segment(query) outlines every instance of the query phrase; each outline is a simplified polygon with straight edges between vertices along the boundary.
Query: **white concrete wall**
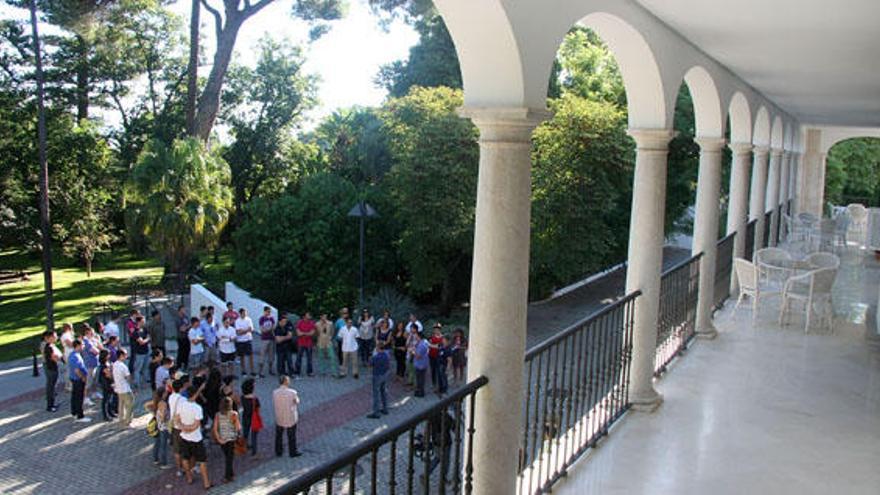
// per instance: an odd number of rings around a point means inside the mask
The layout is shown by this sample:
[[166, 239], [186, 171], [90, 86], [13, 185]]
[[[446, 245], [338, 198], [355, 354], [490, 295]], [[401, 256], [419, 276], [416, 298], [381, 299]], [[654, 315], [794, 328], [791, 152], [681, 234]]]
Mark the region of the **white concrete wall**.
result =
[[[232, 302], [236, 311], [244, 307], [254, 322], [255, 327], [258, 326], [258, 319], [262, 316], [264, 307], [268, 305], [271, 309], [272, 315], [277, 321], [278, 317], [278, 310], [273, 306], [260, 299], [255, 298], [247, 291], [239, 287], [234, 283], [227, 281], [225, 284], [225, 296], [227, 302]], [[225, 302], [223, 307], [225, 312]]]
[[225, 311], [225, 302], [201, 284], [192, 284], [190, 291], [190, 307], [189, 309], [191, 317], [199, 317], [199, 308], [202, 306], [215, 306], [215, 314], [220, 315]]

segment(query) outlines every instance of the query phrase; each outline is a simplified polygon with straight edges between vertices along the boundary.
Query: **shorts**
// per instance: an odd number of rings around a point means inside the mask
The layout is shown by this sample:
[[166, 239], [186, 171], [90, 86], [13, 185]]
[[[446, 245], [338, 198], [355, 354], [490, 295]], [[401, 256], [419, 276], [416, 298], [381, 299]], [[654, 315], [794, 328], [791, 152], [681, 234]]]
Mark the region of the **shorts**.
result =
[[235, 347], [236, 345], [236, 352], [238, 356], [249, 356], [253, 354], [252, 341], [246, 341], [244, 342], [236, 342]]
[[182, 459], [189, 460], [193, 460], [196, 462], [203, 463], [207, 461], [206, 448], [205, 450], [204, 442], [191, 442], [181, 438], [180, 443], [180, 455]]
[[176, 454], [180, 454], [182, 440], [180, 436], [180, 430], [176, 429], [172, 429], [171, 438], [172, 452]]
[[221, 363], [225, 363], [235, 361], [236, 357], [236, 353], [222, 353], [221, 351], [220, 356], [220, 361]]

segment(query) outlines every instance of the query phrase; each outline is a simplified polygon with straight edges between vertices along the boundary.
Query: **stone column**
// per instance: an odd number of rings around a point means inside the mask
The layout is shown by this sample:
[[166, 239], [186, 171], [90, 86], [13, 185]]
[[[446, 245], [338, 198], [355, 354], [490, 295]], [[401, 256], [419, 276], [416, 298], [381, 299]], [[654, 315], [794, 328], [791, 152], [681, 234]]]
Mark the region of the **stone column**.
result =
[[783, 150], [774, 148], [771, 151], [768, 170], [768, 179], [766, 196], [765, 201], [765, 212], [771, 212], [770, 238], [768, 242], [768, 246], [774, 246], [778, 243], [776, 234], [779, 220], [779, 186], [781, 170], [781, 162]]
[[711, 339], [717, 337], [717, 331], [712, 322], [712, 311], [714, 304], [715, 275], [719, 226], [719, 205], [722, 151], [726, 141], [722, 138], [699, 137], [695, 139], [700, 148], [700, 155], [696, 201], [692, 255], [703, 253], [700, 263], [699, 286], [696, 320], [696, 333], [698, 337]]
[[793, 216], [798, 212], [798, 196], [799, 165], [800, 161], [801, 153], [794, 150], [791, 154], [789, 180], [789, 197], [792, 201], [792, 205], [789, 214]]
[[634, 311], [633, 353], [630, 386], [630, 398], [635, 409], [649, 411], [656, 409], [662, 401], [662, 396], [653, 388], [653, 377], [659, 308], [660, 286], [664, 238], [664, 225], [668, 144], [674, 135], [673, 131], [665, 129], [632, 129], [627, 132], [635, 141], [637, 146], [628, 252], [628, 264], [626, 282], [626, 294], [640, 289], [643, 293], [636, 301]]
[[[728, 212], [726, 234], [736, 233], [733, 251], [735, 257], [744, 257], [748, 216], [748, 201], [752, 146], [751, 143], [731, 143], [729, 146], [732, 152], [732, 161], [730, 179]], [[738, 288], [735, 273], [731, 276], [731, 293], [735, 293]]]
[[[786, 149], [783, 153], [781, 164], [781, 171], [779, 185], [779, 203], [783, 204], [780, 214], [780, 222], [784, 221], [781, 217], [782, 214], [791, 215], [787, 208], [789, 188], [791, 156], [791, 152]], [[783, 225], [783, 230], [787, 226]]]
[[460, 114], [471, 119], [480, 131], [480, 151], [471, 294], [468, 381], [484, 375], [489, 379], [489, 384], [477, 393], [474, 412], [475, 435], [473, 440], [474, 476], [474, 494], [516, 493], [518, 452], [522, 433], [521, 409], [524, 397], [523, 371], [525, 354], [530, 242], [531, 132], [547, 113], [523, 108], [470, 109], [465, 107]]
[[765, 203], [767, 176], [767, 167], [769, 147], [761, 145], [756, 145], [753, 149], [753, 171], [751, 179], [750, 204], [749, 211], [749, 220], [757, 220], [754, 237], [754, 252], [759, 249], [763, 242]]

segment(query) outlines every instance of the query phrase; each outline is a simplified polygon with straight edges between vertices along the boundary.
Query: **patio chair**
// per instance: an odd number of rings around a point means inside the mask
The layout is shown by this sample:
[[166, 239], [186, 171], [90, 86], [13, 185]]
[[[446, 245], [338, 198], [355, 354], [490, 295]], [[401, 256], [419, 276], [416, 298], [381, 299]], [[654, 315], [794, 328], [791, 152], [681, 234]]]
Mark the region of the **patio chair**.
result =
[[802, 223], [789, 215], [783, 213], [782, 215], [786, 233], [786, 241], [789, 243], [806, 241], [807, 233]]
[[734, 258], [734, 264], [735, 272], [739, 288], [739, 295], [734, 308], [734, 312], [738, 309], [744, 299], [747, 297], [752, 297], [753, 320], [756, 317], [759, 298], [759, 287], [757, 281], [757, 272], [755, 264], [743, 258]]
[[828, 329], [832, 332], [833, 308], [832, 289], [837, 273], [837, 268], [822, 268], [789, 278], [784, 287], [782, 304], [780, 310], [779, 322], [781, 326], [786, 324], [786, 315], [790, 312], [792, 301], [798, 301], [804, 303], [805, 319], [804, 333], [808, 333], [813, 312], [818, 308], [818, 316], [827, 323]]
[[807, 212], [802, 212], [797, 214], [796, 218], [806, 227], [810, 228], [819, 220], [816, 216], [811, 213]]
[[849, 226], [849, 216], [845, 209], [844, 209], [835, 216], [835, 234], [834, 243], [835, 247], [847, 247], [847, 242], [846, 236]]
[[823, 219], [819, 221], [818, 231], [815, 233], [816, 249], [821, 252], [825, 252], [833, 250], [837, 232], [837, 226], [835, 220], [831, 219]]
[[763, 283], [774, 289], [763, 290], [763, 292], [780, 292], [783, 284], [790, 271], [789, 269], [773, 266], [784, 264], [792, 260], [792, 255], [783, 249], [774, 247], [767, 247], [759, 250], [755, 253], [755, 257], [759, 284]]
[[847, 206], [847, 211], [849, 218], [849, 224], [848, 233], [853, 235], [856, 241], [861, 245], [865, 244], [867, 227], [868, 209], [863, 205], [855, 203]]
[[832, 253], [826, 252], [818, 252], [810, 255], [806, 258], [807, 263], [812, 269], [831, 268], [837, 269], [840, 265], [840, 258]]

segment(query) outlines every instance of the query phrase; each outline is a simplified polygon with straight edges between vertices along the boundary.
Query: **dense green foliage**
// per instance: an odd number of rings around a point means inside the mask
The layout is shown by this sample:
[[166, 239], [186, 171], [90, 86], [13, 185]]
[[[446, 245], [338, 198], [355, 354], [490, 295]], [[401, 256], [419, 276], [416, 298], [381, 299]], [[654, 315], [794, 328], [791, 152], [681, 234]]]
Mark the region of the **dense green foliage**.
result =
[[836, 205], [858, 202], [871, 206], [880, 206], [880, 138], [855, 138], [843, 141], [832, 146], [827, 155], [825, 181], [825, 200]]

